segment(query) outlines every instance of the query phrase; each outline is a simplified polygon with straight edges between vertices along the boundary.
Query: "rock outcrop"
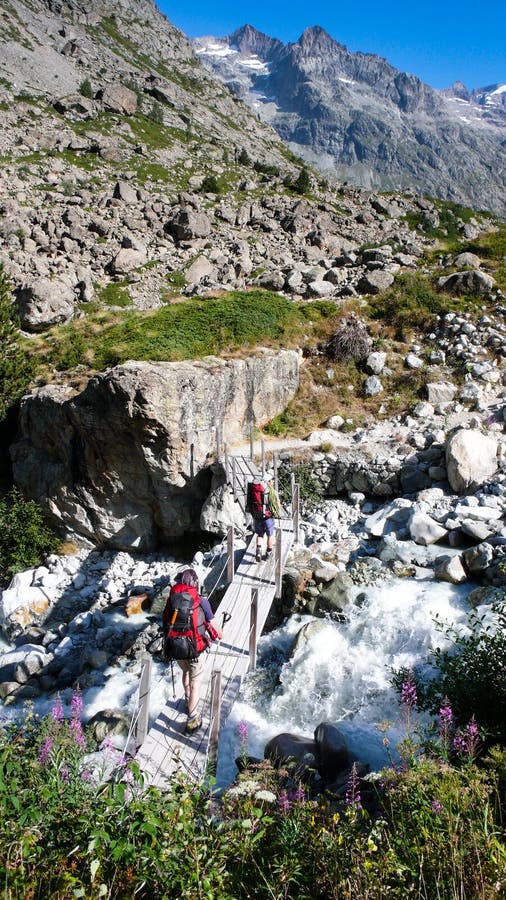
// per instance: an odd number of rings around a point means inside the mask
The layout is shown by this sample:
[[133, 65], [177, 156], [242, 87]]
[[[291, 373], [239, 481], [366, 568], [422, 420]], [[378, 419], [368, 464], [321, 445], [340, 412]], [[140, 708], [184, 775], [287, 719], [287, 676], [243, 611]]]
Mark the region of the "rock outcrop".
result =
[[83, 392], [74, 396], [71, 390], [55, 386], [43, 387], [23, 399], [19, 434], [11, 450], [16, 481], [28, 495], [42, 502], [53, 522], [66, 531], [107, 547], [147, 549], [172, 541], [198, 529], [201, 509], [211, 486], [211, 465], [217, 452], [217, 427], [221, 442], [235, 443], [247, 436], [250, 425], [262, 425], [284, 409], [298, 388], [299, 357], [295, 351], [264, 351], [254, 358], [227, 360], [209, 357], [197, 362], [167, 363], [128, 362], [91, 379]]

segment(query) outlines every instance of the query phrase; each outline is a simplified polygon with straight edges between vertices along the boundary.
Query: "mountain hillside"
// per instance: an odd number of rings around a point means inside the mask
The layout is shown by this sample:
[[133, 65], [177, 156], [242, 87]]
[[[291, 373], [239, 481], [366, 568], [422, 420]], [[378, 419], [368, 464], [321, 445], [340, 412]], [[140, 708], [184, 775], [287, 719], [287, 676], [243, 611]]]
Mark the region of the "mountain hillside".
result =
[[[389, 242], [408, 256], [422, 252], [425, 228], [437, 227], [440, 215], [434, 205], [413, 195], [382, 198], [371, 192], [326, 185], [309, 175], [272, 130], [200, 63], [187, 38], [171, 25], [150, 0], [95, 0], [78, 4], [61, 0], [14, 0], [3, 8], [0, 45], [0, 256], [12, 285], [24, 331], [38, 334], [98, 308], [155, 310], [176, 296], [252, 286], [285, 291], [292, 296], [345, 296], [355, 293], [367, 267], [356, 255], [331, 279], [322, 281], [334, 258], [368, 244]], [[284, 52], [282, 45], [245, 29], [240, 41], [253, 42], [268, 60]], [[304, 44], [310, 59], [317, 41], [320, 55], [331, 40], [323, 31], [307, 31]], [[444, 101], [426, 90], [419, 99], [429, 108]], [[378, 61], [371, 60], [370, 80], [377, 81]], [[454, 227], [474, 229], [455, 214]]]
[[193, 42], [201, 59], [255, 109], [261, 119], [270, 122], [295, 151], [324, 171], [364, 186], [385, 190], [413, 188], [422, 193], [503, 213], [506, 196], [506, 127], [505, 86], [496, 85], [471, 93], [461, 84], [446, 92], [437, 92], [414, 76], [397, 70], [377, 55], [351, 52], [319, 27], [307, 28], [297, 42], [284, 45], [246, 25], [224, 39], [201, 37]]

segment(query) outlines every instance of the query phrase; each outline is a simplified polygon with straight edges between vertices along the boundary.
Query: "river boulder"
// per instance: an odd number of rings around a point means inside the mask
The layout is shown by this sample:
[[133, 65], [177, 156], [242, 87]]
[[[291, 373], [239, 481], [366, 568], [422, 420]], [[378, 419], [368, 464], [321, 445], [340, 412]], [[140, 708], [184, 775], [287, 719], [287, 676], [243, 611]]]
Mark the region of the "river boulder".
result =
[[315, 728], [314, 737], [317, 746], [318, 756], [318, 771], [322, 778], [326, 780], [332, 780], [344, 769], [348, 766], [350, 761], [349, 752], [343, 735], [339, 728], [331, 723], [327, 722], [322, 722]]
[[212, 357], [193, 362], [170, 363], [128, 362], [93, 377], [79, 394], [69, 386], [47, 385], [26, 396], [21, 405], [18, 434], [11, 450], [15, 481], [26, 495], [41, 502], [53, 524], [65, 532], [113, 549], [151, 550], [199, 530], [202, 506], [214, 484], [210, 467], [217, 459], [217, 435], [230, 446], [246, 438], [251, 425], [261, 426], [283, 410], [297, 391], [300, 359], [295, 351], [272, 352], [264, 349], [255, 357], [229, 360]]
[[452, 490], [460, 494], [476, 490], [482, 484], [496, 473], [498, 467], [497, 456], [497, 440], [474, 429], [458, 429], [448, 440], [446, 446], [446, 464], [448, 477]]

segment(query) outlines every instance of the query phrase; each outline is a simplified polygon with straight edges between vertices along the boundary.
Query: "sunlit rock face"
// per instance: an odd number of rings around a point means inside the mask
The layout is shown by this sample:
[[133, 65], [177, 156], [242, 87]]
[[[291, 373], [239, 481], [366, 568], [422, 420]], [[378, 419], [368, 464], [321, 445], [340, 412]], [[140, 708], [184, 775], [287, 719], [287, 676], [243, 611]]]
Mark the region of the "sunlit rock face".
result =
[[151, 549], [199, 530], [200, 511], [211, 486], [210, 466], [216, 457], [218, 428], [220, 442], [236, 443], [248, 436], [250, 425], [261, 426], [283, 410], [297, 391], [299, 376], [299, 355], [292, 351], [273, 352], [265, 350], [253, 358], [226, 360], [211, 357], [195, 362], [167, 363], [127, 362], [93, 378], [79, 395], [67, 387], [45, 386], [23, 399], [18, 437], [11, 449], [15, 480], [29, 496], [41, 501], [55, 524], [65, 531], [101, 545], [121, 549]]

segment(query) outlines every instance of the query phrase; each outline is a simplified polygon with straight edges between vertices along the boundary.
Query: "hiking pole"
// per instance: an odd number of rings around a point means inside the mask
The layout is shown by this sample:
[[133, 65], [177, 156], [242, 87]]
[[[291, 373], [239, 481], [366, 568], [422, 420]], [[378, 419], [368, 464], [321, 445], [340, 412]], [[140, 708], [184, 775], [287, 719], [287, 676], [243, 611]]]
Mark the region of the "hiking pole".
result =
[[173, 665], [173, 660], [170, 661], [171, 675], [172, 682], [173, 696], [174, 701], [176, 698], [175, 683]]

